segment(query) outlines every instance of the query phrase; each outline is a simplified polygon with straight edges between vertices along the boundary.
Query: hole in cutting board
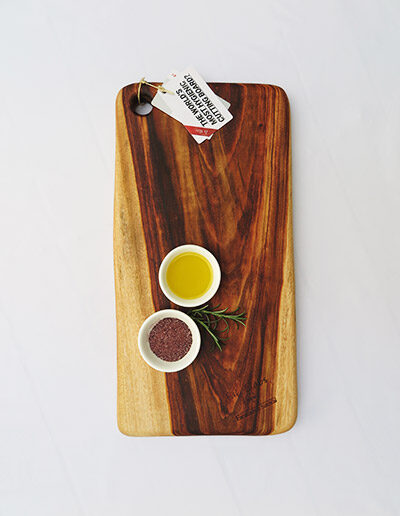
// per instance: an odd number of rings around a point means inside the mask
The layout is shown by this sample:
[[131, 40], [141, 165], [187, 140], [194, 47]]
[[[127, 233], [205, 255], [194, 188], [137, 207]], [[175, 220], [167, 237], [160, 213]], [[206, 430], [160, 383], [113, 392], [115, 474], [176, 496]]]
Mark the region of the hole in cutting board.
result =
[[146, 116], [151, 113], [153, 107], [151, 104], [151, 99], [149, 96], [141, 94], [141, 102], [139, 103], [136, 95], [132, 96], [130, 100], [130, 108], [132, 112], [140, 116]]

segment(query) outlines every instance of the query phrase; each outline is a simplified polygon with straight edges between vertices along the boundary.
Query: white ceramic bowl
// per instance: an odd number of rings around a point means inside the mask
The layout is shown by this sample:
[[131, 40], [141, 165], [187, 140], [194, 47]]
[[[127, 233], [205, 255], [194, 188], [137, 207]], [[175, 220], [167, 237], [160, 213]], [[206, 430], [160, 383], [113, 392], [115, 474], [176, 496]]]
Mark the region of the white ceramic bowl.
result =
[[[210, 300], [215, 294], [219, 288], [221, 277], [221, 271], [217, 260], [208, 250], [200, 246], [192, 244], [187, 244], [175, 248], [166, 255], [161, 264], [159, 271], [159, 284], [165, 296], [171, 301], [180, 306], [191, 307], [199, 306]], [[176, 296], [170, 289], [166, 280], [166, 273], [169, 265], [174, 258], [184, 252], [191, 252], [199, 254], [205, 257], [211, 265], [213, 274], [213, 281], [208, 291], [203, 296], [193, 299], [186, 299]]]
[[[157, 370], [164, 372], [174, 372], [179, 371], [185, 368], [193, 362], [197, 356], [200, 348], [201, 338], [199, 330], [195, 322], [186, 314], [178, 310], [170, 309], [166, 309], [154, 313], [147, 318], [142, 325], [139, 331], [138, 338], [138, 342], [139, 350], [143, 359], [152, 367]], [[161, 320], [167, 317], [176, 318], [181, 320], [187, 324], [192, 334], [192, 343], [188, 352], [184, 357], [177, 361], [171, 362], [165, 361], [154, 354], [149, 345], [149, 334], [153, 327]]]

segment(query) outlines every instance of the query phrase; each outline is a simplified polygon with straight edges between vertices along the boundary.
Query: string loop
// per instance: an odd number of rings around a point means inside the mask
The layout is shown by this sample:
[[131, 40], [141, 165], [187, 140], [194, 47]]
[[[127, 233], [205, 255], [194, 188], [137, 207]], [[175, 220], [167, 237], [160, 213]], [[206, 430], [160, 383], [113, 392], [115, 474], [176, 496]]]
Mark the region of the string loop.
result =
[[159, 85], [159, 86], [154, 85], [146, 81], [144, 77], [140, 80], [139, 84], [137, 96], [138, 97], [138, 101], [139, 105], [141, 103], [140, 98], [140, 96], [142, 84], [144, 84], [157, 90], [162, 92], [163, 93], [167, 93], [172, 94], [174, 93]]

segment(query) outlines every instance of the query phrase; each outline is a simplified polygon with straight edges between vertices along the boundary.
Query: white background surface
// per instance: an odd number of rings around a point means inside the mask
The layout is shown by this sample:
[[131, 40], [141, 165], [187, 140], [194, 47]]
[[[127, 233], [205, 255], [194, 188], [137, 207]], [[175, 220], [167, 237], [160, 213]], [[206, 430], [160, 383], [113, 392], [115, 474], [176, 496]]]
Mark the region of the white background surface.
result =
[[[397, 0], [336, 1], [200, 2], [157, 1], [140, 3], [125, 1], [0, 1], [0, 142], [1, 176], [0, 199], [1, 248], [0, 323], [0, 516], [217, 515], [221, 516], [286, 515], [399, 515], [399, 406], [400, 372], [399, 292], [400, 110], [399, 29], [400, 5]], [[149, 80], [162, 80], [171, 68], [181, 69], [192, 63], [207, 81], [263, 82], [281, 85], [289, 96], [292, 112], [295, 249], [297, 287], [299, 410], [297, 425], [288, 433], [277, 437], [126, 438], [116, 428], [116, 354], [112, 251], [114, 148], [114, 102], [118, 89], [145, 76]]]

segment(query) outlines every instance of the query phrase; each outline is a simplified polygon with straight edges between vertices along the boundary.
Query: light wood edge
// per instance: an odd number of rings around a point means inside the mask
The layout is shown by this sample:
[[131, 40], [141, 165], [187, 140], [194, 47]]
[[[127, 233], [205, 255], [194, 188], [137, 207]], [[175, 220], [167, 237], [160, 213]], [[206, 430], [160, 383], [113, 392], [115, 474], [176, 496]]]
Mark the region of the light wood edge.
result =
[[[280, 303], [278, 331], [277, 358], [275, 389], [277, 402], [275, 406], [275, 419], [274, 428], [271, 434], [278, 434], [290, 430], [295, 424], [297, 417], [297, 385], [296, 340], [295, 299], [295, 287], [294, 268], [292, 206], [291, 138], [289, 135], [289, 197], [287, 234], [283, 282]], [[286, 400], [284, 405], [280, 404], [279, 400]]]
[[[141, 357], [138, 349], [137, 340], [138, 331], [144, 319], [155, 311], [151, 295], [150, 274], [144, 270], [149, 265], [143, 230], [133, 164], [127, 130], [121, 90], [118, 94], [116, 102], [116, 155], [115, 178], [114, 219], [114, 264], [117, 320], [117, 367], [118, 371], [117, 392], [117, 417], [119, 430], [124, 434], [130, 436], [147, 436], [172, 435], [170, 416], [165, 374], [157, 371], [148, 366]], [[129, 220], [131, 233], [134, 241], [127, 240], [123, 241], [124, 228], [121, 219]], [[126, 178], [129, 178], [129, 191], [131, 198], [125, 195]], [[134, 303], [139, 298], [141, 303]], [[122, 278], [122, 265], [124, 274]]]

